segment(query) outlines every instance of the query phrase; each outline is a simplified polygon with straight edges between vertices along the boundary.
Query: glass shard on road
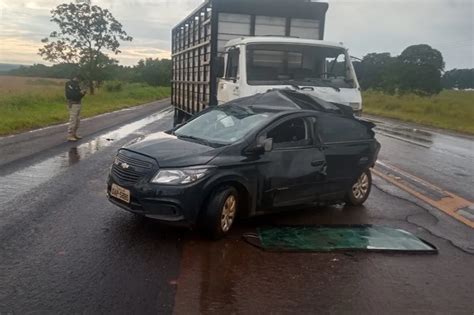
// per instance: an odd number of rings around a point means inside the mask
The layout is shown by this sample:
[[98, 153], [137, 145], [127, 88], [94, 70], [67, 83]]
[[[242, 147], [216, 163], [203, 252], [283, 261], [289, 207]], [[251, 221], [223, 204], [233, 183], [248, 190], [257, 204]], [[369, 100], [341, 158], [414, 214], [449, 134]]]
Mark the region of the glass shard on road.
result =
[[257, 235], [244, 235], [244, 238], [250, 243], [268, 251], [314, 252], [349, 251], [375, 251], [406, 252], [437, 253], [437, 249], [429, 244], [410, 233], [400, 229], [385, 227], [366, 225], [359, 225], [357, 226], [294, 226], [266, 227], [258, 228]]

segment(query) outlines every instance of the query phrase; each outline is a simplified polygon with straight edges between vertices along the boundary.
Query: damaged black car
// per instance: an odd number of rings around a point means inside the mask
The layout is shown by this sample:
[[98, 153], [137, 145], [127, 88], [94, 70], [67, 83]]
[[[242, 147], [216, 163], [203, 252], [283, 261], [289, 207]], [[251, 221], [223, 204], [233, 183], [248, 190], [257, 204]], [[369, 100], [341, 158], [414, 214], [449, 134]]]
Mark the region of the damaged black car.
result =
[[230, 102], [221, 106], [211, 107], [200, 113], [184, 124], [169, 131], [150, 135], [131, 145], [120, 149], [113, 163], [108, 181], [108, 198], [114, 204], [133, 213], [157, 220], [199, 227], [211, 238], [221, 238], [227, 234], [238, 216], [247, 217], [284, 210], [290, 211], [301, 205], [317, 203], [335, 203], [344, 202], [349, 206], [360, 206], [369, 197], [372, 181], [370, 168], [374, 166], [381, 145], [375, 140], [372, 123], [357, 119], [347, 107], [335, 105], [305, 94], [290, 90], [275, 90]]

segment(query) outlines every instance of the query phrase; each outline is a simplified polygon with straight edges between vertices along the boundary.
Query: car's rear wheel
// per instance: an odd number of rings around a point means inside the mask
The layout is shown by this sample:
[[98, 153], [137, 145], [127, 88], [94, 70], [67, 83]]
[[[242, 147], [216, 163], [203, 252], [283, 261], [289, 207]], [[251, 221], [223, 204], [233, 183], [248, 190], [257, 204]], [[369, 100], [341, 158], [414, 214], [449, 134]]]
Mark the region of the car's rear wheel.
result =
[[346, 194], [346, 205], [353, 206], [360, 206], [366, 201], [370, 194], [371, 190], [372, 182], [372, 178], [370, 169], [367, 169], [360, 175], [350, 189]]
[[212, 239], [220, 239], [227, 235], [235, 221], [237, 213], [239, 201], [239, 196], [237, 190], [233, 187], [228, 186], [217, 190], [211, 195], [202, 215], [200, 223], [204, 233]]

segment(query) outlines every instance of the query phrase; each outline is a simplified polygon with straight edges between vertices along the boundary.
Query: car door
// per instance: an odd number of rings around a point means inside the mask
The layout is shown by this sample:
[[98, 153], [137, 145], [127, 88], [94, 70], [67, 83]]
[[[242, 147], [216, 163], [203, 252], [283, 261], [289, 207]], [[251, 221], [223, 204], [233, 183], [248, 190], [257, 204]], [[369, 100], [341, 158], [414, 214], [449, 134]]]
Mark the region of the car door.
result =
[[368, 167], [372, 160], [372, 153], [371, 146], [372, 140], [367, 128], [359, 122], [353, 118], [328, 115], [330, 116], [318, 118], [318, 129], [327, 163], [327, 183], [325, 186], [325, 193], [332, 193], [346, 190], [348, 186], [352, 184], [353, 180], [359, 176], [362, 171]]
[[227, 59], [224, 78], [219, 79], [217, 96], [219, 104], [225, 103], [240, 97], [240, 74], [239, 76], [240, 71], [239, 67], [240, 61], [240, 50], [237, 48], [232, 48], [227, 53]]
[[263, 180], [262, 204], [267, 208], [275, 208], [305, 203], [313, 201], [318, 193], [322, 191], [321, 184], [325, 179], [326, 160], [324, 155], [318, 142], [315, 138], [313, 131], [312, 122], [309, 117], [300, 116], [300, 117], [287, 118], [272, 125], [259, 136], [260, 139], [273, 139], [273, 148], [270, 152], [266, 152], [263, 158], [263, 163], [260, 163], [259, 170], [260, 176]]

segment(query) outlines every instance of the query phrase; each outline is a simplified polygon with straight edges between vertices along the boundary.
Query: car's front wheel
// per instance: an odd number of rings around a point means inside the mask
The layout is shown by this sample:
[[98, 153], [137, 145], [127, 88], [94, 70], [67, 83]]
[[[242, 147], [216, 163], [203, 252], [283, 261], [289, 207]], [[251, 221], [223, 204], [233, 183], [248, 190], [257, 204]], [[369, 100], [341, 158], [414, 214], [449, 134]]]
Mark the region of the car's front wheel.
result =
[[211, 195], [202, 215], [200, 223], [204, 233], [212, 239], [220, 239], [225, 236], [229, 232], [235, 221], [237, 213], [239, 201], [238, 193], [236, 189], [229, 186], [217, 190]]
[[372, 178], [370, 169], [367, 169], [360, 175], [350, 189], [346, 194], [346, 205], [353, 206], [360, 206], [366, 201], [370, 194], [371, 190], [372, 182]]

